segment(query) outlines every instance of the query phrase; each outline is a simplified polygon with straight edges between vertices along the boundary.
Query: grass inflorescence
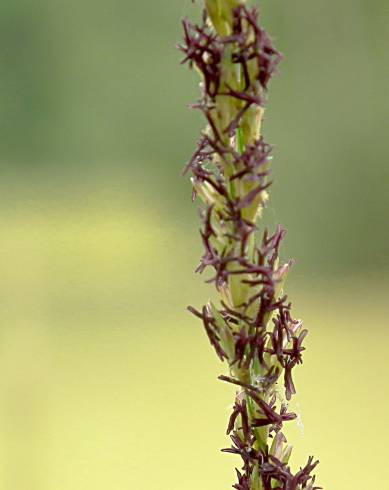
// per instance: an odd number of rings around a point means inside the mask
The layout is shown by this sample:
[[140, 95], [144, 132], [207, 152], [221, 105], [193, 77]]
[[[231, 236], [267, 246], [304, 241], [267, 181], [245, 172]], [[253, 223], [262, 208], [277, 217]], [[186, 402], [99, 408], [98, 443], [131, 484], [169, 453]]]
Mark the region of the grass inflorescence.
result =
[[237, 387], [235, 403], [226, 430], [233, 444], [222, 451], [242, 456], [243, 466], [237, 472], [238, 481], [233, 487], [238, 490], [317, 490], [312, 472], [318, 463], [312, 456], [298, 472], [293, 473], [289, 465], [292, 448], [287, 442], [283, 430], [284, 423], [296, 419], [297, 415], [288, 409], [288, 402], [296, 392], [292, 374], [295, 366], [302, 363], [303, 344], [307, 331], [300, 320], [293, 318], [290, 303], [282, 289], [293, 261], [282, 262], [278, 254], [286, 231], [279, 225], [272, 233], [265, 229], [260, 232], [260, 218], [269, 196], [272, 146], [265, 141], [261, 130], [268, 85], [282, 57], [265, 31], [260, 25], [258, 9], [247, 6], [245, 0], [205, 0], [202, 21], [199, 25], [183, 20], [184, 40], [179, 47], [184, 54], [183, 62], [196, 69], [201, 75], [201, 99], [191, 106], [201, 111], [208, 124], [199, 140], [197, 148], [185, 169], [192, 173], [193, 197], [199, 196], [203, 203], [201, 236], [205, 251], [196, 271], [213, 270], [213, 276], [207, 281], [214, 284], [220, 298], [218, 305], [210, 301], [199, 310], [189, 306], [189, 311], [202, 320], [211, 344], [219, 358], [229, 365], [229, 374], [218, 378]]

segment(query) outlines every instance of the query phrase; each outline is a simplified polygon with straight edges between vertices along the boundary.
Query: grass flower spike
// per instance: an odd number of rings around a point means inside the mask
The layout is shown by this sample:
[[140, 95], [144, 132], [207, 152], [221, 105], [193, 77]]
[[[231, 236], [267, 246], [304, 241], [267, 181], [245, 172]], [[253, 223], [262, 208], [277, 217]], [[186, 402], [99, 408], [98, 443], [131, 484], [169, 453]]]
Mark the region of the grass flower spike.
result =
[[302, 363], [303, 344], [307, 333], [300, 320], [293, 319], [290, 303], [282, 290], [292, 262], [281, 263], [278, 252], [286, 232], [280, 226], [271, 233], [260, 228], [261, 213], [267, 203], [270, 180], [271, 147], [262, 137], [261, 128], [268, 85], [282, 57], [259, 24], [259, 13], [243, 0], [205, 0], [201, 25], [183, 20], [184, 40], [179, 47], [184, 54], [183, 62], [196, 69], [201, 75], [201, 98], [193, 107], [201, 111], [208, 124], [185, 170], [192, 173], [193, 195], [203, 201], [201, 238], [205, 249], [197, 271], [213, 270], [211, 280], [220, 296], [217, 304], [210, 302], [198, 310], [189, 306], [190, 311], [202, 321], [211, 344], [219, 358], [228, 364], [229, 372], [218, 379], [236, 386], [236, 398], [227, 429], [233, 445], [223, 451], [241, 456], [242, 466], [237, 472], [236, 490], [318, 490], [312, 473], [318, 462], [311, 457], [297, 473], [293, 473], [289, 465], [292, 447], [288, 445], [283, 430], [283, 424], [297, 417], [288, 407], [288, 402], [296, 392], [293, 377], [294, 366]]

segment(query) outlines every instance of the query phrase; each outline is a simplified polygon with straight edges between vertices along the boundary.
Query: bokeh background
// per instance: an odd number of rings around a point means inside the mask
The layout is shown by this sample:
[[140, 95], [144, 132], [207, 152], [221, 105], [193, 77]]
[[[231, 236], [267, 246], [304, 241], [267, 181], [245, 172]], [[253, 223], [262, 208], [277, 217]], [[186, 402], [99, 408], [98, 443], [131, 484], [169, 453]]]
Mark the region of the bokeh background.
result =
[[[187, 304], [201, 305], [212, 291], [193, 272], [200, 253], [196, 207], [190, 203], [190, 184], [179, 174], [193, 148], [203, 121], [185, 106], [199, 95], [196, 75], [179, 66], [180, 55], [173, 47], [180, 38], [180, 18], [199, 11], [189, 0], [147, 3], [133, 0], [1, 0], [0, 11], [0, 487], [4, 490], [164, 490], [227, 489], [233, 482], [235, 459], [218, 451], [228, 443], [224, 435], [233, 390], [215, 379], [226, 368], [218, 363], [199, 324], [184, 311]], [[274, 187], [266, 219], [271, 227], [282, 222], [289, 230], [283, 254], [298, 259], [287, 288], [297, 313], [311, 330], [305, 360], [297, 375], [298, 393], [293, 406], [301, 416], [288, 432], [296, 447], [292, 463], [297, 469], [311, 453], [320, 457], [319, 482], [330, 490], [388, 488], [387, 453], [389, 396], [388, 325], [388, 83], [389, 9], [385, 0], [262, 0], [263, 21], [286, 56], [279, 75], [272, 84], [265, 126], [266, 139], [275, 144]]]

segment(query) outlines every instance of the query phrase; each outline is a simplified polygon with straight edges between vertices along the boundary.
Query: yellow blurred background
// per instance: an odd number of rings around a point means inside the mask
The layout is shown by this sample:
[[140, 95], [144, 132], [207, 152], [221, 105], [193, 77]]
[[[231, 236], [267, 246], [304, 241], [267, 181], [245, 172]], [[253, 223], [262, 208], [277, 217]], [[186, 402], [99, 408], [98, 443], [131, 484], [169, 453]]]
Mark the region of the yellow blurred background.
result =
[[[179, 174], [193, 147], [201, 122], [196, 114], [188, 112], [184, 105], [197, 97], [196, 77], [179, 67], [174, 45], [180, 35], [179, 19], [196, 11], [189, 0], [148, 5], [126, 0], [100, 1], [3, 0], [0, 10], [2, 53], [0, 60], [0, 173], [0, 489], [5, 490], [202, 490], [231, 488], [238, 459], [218, 451], [229, 444], [224, 434], [234, 391], [216, 380], [226, 367], [218, 362], [199, 323], [184, 311], [187, 304], [202, 305], [213, 291], [194, 272], [201, 250], [196, 212], [190, 201], [190, 185]], [[389, 488], [386, 470], [389, 398], [388, 389], [388, 210], [386, 122], [388, 103], [384, 80], [388, 11], [384, 1], [348, 0], [322, 2], [263, 0], [264, 21], [287, 57], [271, 89], [265, 132], [270, 141], [276, 142], [273, 197], [265, 220], [271, 227], [282, 221], [289, 231], [283, 255], [298, 258], [287, 288], [296, 316], [301, 316], [310, 331], [303, 365], [296, 372], [298, 394], [292, 405], [300, 416], [287, 433], [295, 447], [292, 463], [297, 469], [311, 453], [319, 458], [318, 483], [330, 490]]]

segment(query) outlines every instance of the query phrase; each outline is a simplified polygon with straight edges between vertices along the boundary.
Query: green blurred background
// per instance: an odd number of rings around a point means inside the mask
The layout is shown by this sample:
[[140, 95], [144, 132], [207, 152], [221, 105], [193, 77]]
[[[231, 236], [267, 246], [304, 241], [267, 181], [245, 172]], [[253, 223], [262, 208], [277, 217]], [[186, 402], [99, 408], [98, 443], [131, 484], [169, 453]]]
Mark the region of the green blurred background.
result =
[[[173, 47], [180, 38], [180, 18], [199, 11], [189, 0], [147, 3], [130, 0], [2, 0], [0, 7], [0, 251], [0, 487], [4, 490], [190, 490], [227, 489], [234, 481], [234, 457], [218, 453], [227, 443], [224, 433], [233, 391], [215, 380], [225, 367], [219, 365], [198, 323], [184, 312], [187, 304], [199, 305], [212, 293], [193, 273], [200, 253], [196, 208], [190, 202], [190, 184], [179, 175], [193, 148], [203, 121], [185, 106], [199, 95], [196, 75], [179, 66], [180, 55]], [[262, 0], [263, 21], [287, 57], [272, 85], [265, 126], [266, 139], [276, 144], [273, 195], [265, 218], [272, 227], [281, 221], [289, 230], [284, 253], [298, 260], [288, 288], [297, 313], [311, 330], [304, 365], [297, 373], [298, 393], [293, 406], [302, 417], [288, 432], [296, 447], [292, 465], [299, 466], [311, 452], [320, 458], [319, 483], [329, 490], [389, 488], [387, 474], [388, 351], [388, 146], [387, 142], [389, 10], [385, 0], [344, 0], [310, 1]]]

